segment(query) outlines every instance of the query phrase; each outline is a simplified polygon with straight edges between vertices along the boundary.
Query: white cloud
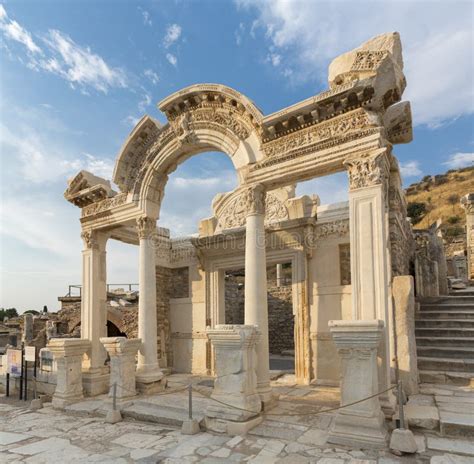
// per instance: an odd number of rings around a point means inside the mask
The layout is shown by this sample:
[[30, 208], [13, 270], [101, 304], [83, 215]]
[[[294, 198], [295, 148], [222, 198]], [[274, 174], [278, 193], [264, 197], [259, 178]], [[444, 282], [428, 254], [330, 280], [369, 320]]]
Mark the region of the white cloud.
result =
[[150, 95], [148, 94], [144, 94], [143, 97], [143, 99], [139, 102], [138, 107], [139, 110], [142, 114], [146, 109], [150, 104], [151, 104], [152, 100]]
[[239, 46], [241, 45], [243, 39], [243, 35], [245, 32], [245, 27], [244, 23], [241, 22], [239, 25], [238, 29], [236, 30], [234, 34], [235, 34], [236, 45]]
[[166, 55], [166, 59], [167, 59], [169, 63], [175, 67], [177, 66], [177, 57], [174, 55], [170, 53], [167, 53]]
[[139, 7], [138, 9], [141, 11], [144, 25], [151, 26], [152, 26], [152, 22], [150, 13], [147, 11]]
[[135, 116], [131, 115], [128, 115], [124, 120], [125, 123], [133, 127], [135, 127], [139, 121], [140, 119], [140, 117]]
[[332, 175], [302, 182], [299, 182], [296, 187], [296, 196], [317, 194], [320, 198], [321, 204], [330, 204], [349, 200], [348, 199], [348, 194], [349, 190], [348, 181], [348, 177], [346, 172], [341, 172]]
[[55, 56], [47, 60], [40, 61], [39, 64], [43, 69], [56, 74], [67, 80], [73, 85], [77, 84], [82, 87], [90, 86], [106, 94], [110, 88], [117, 87], [126, 87], [126, 80], [125, 73], [119, 68], [113, 68], [106, 63], [103, 58], [92, 52], [89, 47], [83, 47], [77, 44], [67, 35], [57, 30], [50, 30], [48, 35], [45, 40], [51, 50]]
[[411, 100], [415, 124], [438, 125], [462, 115], [472, 114], [474, 110], [473, 100], [474, 96], [472, 46], [473, 41], [472, 3], [459, 1], [443, 2], [404, 2], [388, 1], [328, 2], [289, 0], [236, 0], [237, 5], [257, 13], [252, 25], [253, 34], [263, 29], [264, 40], [257, 38], [271, 52], [280, 53], [293, 71], [290, 77], [293, 83], [297, 83], [317, 80], [321, 84], [325, 83], [328, 63], [338, 55], [354, 48], [375, 35], [396, 30], [400, 32], [404, 48], [405, 72], [408, 84], [405, 98]]
[[165, 48], [168, 48], [173, 44], [180, 38], [182, 31], [182, 29], [180, 25], [176, 24], [171, 24], [173, 25], [168, 26], [165, 36], [163, 40], [163, 44]]
[[275, 67], [279, 66], [279, 65], [281, 62], [281, 55], [280, 55], [276, 53], [270, 53], [267, 58], [267, 62], [268, 61]]
[[467, 153], [459, 152], [457, 153], [451, 154], [446, 162], [442, 163], [447, 166], [451, 169], [457, 169], [470, 166], [474, 166], [474, 153]]
[[177, 172], [172, 174], [165, 188], [164, 197], [160, 214], [159, 225], [170, 229], [173, 236], [188, 235], [197, 232], [199, 221], [212, 215], [212, 201], [217, 193], [230, 191], [237, 186], [237, 176], [235, 171], [223, 168], [221, 164], [213, 165], [207, 162], [208, 170], [192, 175], [187, 175], [185, 165], [179, 167]]
[[160, 79], [157, 73], [150, 69], [146, 69], [144, 72], [144, 76], [145, 76], [155, 85], [159, 83]]
[[421, 175], [422, 173], [421, 169], [419, 167], [419, 162], [417, 161], [410, 161], [406, 162], [400, 162], [400, 171], [402, 176], [405, 177], [413, 177]]
[[6, 38], [23, 44], [27, 48], [30, 53], [35, 54], [41, 54], [41, 50], [39, 46], [34, 42], [30, 33], [25, 29], [17, 22], [9, 18], [3, 5], [0, 5], [0, 29], [3, 31]]

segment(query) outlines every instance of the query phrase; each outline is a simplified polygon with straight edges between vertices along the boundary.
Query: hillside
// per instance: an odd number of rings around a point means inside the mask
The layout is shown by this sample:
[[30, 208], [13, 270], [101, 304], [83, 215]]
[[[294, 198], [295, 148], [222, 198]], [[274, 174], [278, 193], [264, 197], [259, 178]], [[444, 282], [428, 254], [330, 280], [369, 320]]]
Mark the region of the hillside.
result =
[[474, 166], [457, 170], [450, 170], [444, 174], [424, 177], [420, 182], [410, 185], [406, 190], [408, 205], [408, 212], [415, 229], [422, 229], [427, 228], [439, 219], [443, 222], [443, 234], [448, 241], [464, 235], [465, 213], [460, 204], [461, 197], [470, 192], [474, 192]]

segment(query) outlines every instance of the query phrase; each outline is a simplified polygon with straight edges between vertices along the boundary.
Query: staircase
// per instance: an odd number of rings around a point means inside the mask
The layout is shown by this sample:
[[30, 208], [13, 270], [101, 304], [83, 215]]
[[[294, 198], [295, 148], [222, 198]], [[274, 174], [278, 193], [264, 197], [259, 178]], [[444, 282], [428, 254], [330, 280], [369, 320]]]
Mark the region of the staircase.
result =
[[450, 384], [464, 386], [474, 386], [474, 296], [445, 296], [441, 297], [422, 298], [420, 302], [420, 308], [415, 317], [415, 329], [417, 346], [418, 368], [421, 382], [433, 384]]

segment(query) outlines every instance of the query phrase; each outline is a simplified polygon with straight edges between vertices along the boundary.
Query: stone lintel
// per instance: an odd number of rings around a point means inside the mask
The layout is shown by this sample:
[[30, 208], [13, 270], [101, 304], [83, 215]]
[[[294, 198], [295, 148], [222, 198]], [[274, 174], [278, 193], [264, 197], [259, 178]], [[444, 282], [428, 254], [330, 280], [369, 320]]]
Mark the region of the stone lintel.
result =
[[365, 348], [369, 349], [378, 347], [383, 334], [384, 322], [381, 320], [331, 320], [328, 324], [332, 336], [335, 343], [338, 348]]

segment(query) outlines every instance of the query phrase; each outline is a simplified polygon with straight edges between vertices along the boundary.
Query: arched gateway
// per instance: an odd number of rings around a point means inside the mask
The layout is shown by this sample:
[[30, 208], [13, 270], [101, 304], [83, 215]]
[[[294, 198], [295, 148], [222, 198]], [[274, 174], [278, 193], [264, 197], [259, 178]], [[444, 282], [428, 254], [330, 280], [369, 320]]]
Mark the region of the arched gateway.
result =
[[[192, 242], [193, 252], [199, 262], [196, 268], [205, 282], [202, 299], [197, 304], [191, 295], [191, 310], [195, 316], [204, 303], [205, 309], [198, 328], [204, 335], [206, 326], [222, 323], [222, 268], [240, 263], [236, 254], [220, 261], [206, 248], [209, 243], [222, 243], [224, 228], [245, 228], [240, 237], [245, 246], [245, 323], [259, 325], [264, 335], [258, 346], [258, 387], [263, 400], [269, 392], [266, 281], [267, 261], [286, 259], [293, 263], [293, 296], [295, 320], [296, 375], [298, 382], [307, 383], [319, 377], [317, 363], [330, 363], [321, 352], [334, 353], [319, 328], [329, 319], [346, 318], [384, 321], [384, 344], [380, 352], [382, 363], [380, 382], [383, 388], [390, 382], [390, 360], [393, 355], [391, 284], [394, 276], [409, 274], [412, 237], [406, 218], [406, 209], [397, 160], [392, 153], [393, 144], [410, 142], [412, 136], [410, 107], [408, 102], [400, 102], [405, 85], [400, 39], [396, 32], [377, 37], [334, 60], [329, 67], [329, 90], [266, 116], [244, 95], [226, 86], [214, 84], [194, 85], [177, 92], [160, 102], [159, 107], [169, 121], [164, 127], [148, 116], [143, 117], [127, 139], [117, 158], [113, 179], [120, 191], [115, 193], [108, 182], [82, 170], [70, 181], [65, 197], [80, 208], [83, 242], [83, 288], [81, 336], [92, 343], [83, 367], [85, 391], [94, 394], [107, 390], [107, 370], [104, 365], [105, 353], [99, 341], [106, 331], [106, 287], [105, 246], [109, 238], [140, 245], [139, 336], [142, 340], [137, 371], [137, 382], [147, 385], [162, 378], [157, 356], [157, 336], [164, 343], [157, 327], [156, 304], [156, 264], [163, 252], [158, 245], [166, 234], [156, 226], [167, 177], [181, 162], [198, 153], [211, 150], [227, 153], [238, 173], [239, 185], [235, 192], [217, 197], [214, 203], [215, 217], [201, 222], [200, 237]], [[331, 317], [330, 292], [317, 294], [313, 269], [316, 252], [326, 240], [346, 236], [350, 246], [351, 282], [340, 295], [351, 294], [351, 309]], [[308, 199], [282, 198], [295, 182], [348, 170], [350, 184], [348, 217], [334, 217], [309, 205]], [[297, 230], [299, 239], [284, 239], [284, 251], [275, 252], [261, 245], [260, 237], [274, 233], [280, 230]], [[191, 350], [204, 351], [206, 369], [212, 369], [212, 357], [204, 336], [195, 337], [193, 328]], [[176, 339], [184, 338], [183, 332], [177, 331]]]

